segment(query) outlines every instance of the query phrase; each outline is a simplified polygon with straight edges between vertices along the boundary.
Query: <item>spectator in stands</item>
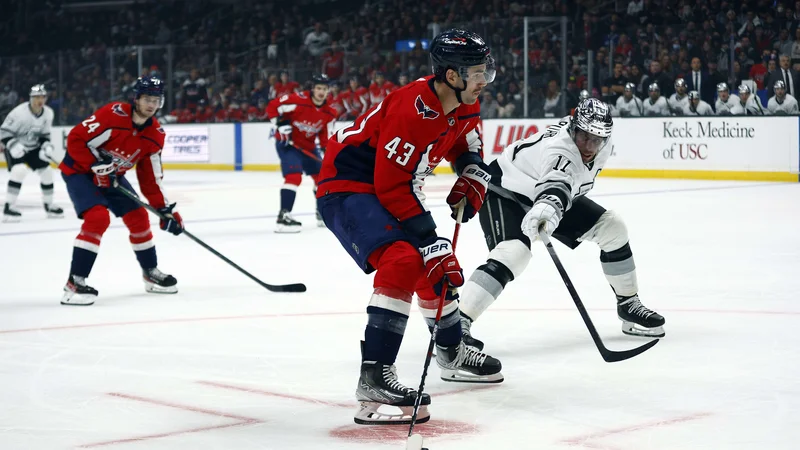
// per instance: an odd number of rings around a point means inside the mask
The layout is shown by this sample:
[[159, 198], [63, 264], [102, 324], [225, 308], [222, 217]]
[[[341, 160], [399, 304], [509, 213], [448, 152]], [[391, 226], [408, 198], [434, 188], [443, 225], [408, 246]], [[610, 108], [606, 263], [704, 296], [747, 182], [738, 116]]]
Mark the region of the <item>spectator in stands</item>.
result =
[[322, 24], [318, 21], [314, 26], [314, 30], [307, 34], [304, 40], [304, 44], [309, 54], [315, 57], [321, 56], [325, 50], [330, 44], [331, 40], [330, 35], [322, 29]]
[[674, 93], [673, 80], [668, 76], [662, 72], [660, 61], [653, 60], [650, 64], [650, 71], [647, 76], [647, 80], [642, 82], [643, 84], [647, 84], [648, 86], [653, 83], [658, 84], [661, 95], [668, 98]]
[[616, 100], [621, 96], [624, 90], [624, 87], [628, 80], [623, 74], [623, 65], [620, 63], [615, 63], [613, 70], [613, 74], [605, 80], [602, 90], [603, 96], [603, 101], [610, 104], [616, 104]]
[[273, 86], [275, 93], [275, 98], [279, 98], [285, 95], [293, 93], [300, 92], [301, 88], [300, 84], [298, 82], [290, 80], [288, 71], [283, 70], [280, 74], [280, 81], [275, 82]]
[[779, 59], [779, 67], [775, 70], [770, 72], [766, 82], [768, 93], [767, 97], [770, 98], [774, 96], [774, 83], [779, 80], [783, 81], [787, 93], [791, 95], [792, 97], [797, 98], [800, 87], [800, 78], [797, 72], [790, 67], [790, 59], [788, 55], [781, 55]]
[[344, 53], [338, 45], [339, 44], [335, 41], [331, 43], [330, 49], [326, 51], [322, 59], [322, 72], [327, 75], [329, 79], [335, 81], [340, 79], [344, 73]]
[[213, 113], [210, 109], [207, 104], [207, 100], [203, 99], [198, 101], [197, 108], [195, 114], [195, 123], [209, 123], [213, 121]]
[[497, 102], [494, 98], [491, 91], [485, 89], [482, 93], [482, 97], [480, 103], [480, 113], [481, 119], [494, 119], [498, 117], [498, 108], [499, 106]]
[[505, 97], [501, 91], [496, 94], [496, 99], [498, 107], [498, 118], [510, 118], [515, 117], [515, 108], [513, 104], [507, 101]]
[[561, 105], [561, 92], [559, 91], [557, 81], [552, 79], [548, 82], [546, 96], [543, 108], [545, 117], [563, 117], [565, 114]]
[[754, 80], [756, 83], [757, 89], [760, 90], [765, 88], [765, 79], [769, 71], [768, 64], [772, 58], [769, 50], [764, 50], [762, 57], [757, 64], [752, 65], [749, 71], [749, 78]]
[[200, 99], [208, 100], [208, 93], [206, 87], [206, 81], [199, 77], [199, 71], [194, 67], [190, 72], [189, 78], [185, 80], [182, 86], [182, 96], [184, 107], [189, 108], [195, 108]]

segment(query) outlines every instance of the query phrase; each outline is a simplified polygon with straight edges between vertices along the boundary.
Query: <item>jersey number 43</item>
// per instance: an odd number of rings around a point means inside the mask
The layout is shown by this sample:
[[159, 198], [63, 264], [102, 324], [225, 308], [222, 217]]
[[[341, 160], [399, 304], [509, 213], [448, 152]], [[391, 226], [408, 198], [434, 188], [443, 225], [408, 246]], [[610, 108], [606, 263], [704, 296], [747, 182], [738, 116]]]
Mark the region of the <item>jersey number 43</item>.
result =
[[[406, 166], [409, 161], [411, 156], [415, 150], [415, 146], [408, 142], [403, 143], [401, 151], [406, 150], [403, 154], [396, 157], [395, 161], [402, 166]], [[400, 137], [395, 137], [385, 145], [385, 149], [388, 151], [387, 158], [391, 159], [399, 153], [397, 149], [400, 145], [402, 141]]]

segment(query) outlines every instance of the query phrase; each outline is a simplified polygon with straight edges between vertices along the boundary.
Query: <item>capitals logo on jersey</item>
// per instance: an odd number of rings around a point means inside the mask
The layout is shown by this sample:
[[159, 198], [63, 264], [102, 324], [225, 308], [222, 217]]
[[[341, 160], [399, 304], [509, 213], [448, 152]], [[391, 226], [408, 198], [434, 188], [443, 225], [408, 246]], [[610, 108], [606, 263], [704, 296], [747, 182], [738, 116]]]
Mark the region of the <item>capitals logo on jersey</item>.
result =
[[128, 115], [123, 109], [121, 105], [122, 104], [117, 103], [112, 106], [112, 112], [118, 115], [123, 117], [127, 117]]
[[322, 120], [318, 120], [318, 121], [312, 124], [304, 121], [293, 121], [292, 124], [297, 130], [303, 133], [310, 139], [314, 137], [321, 131], [325, 125]]
[[434, 119], [438, 118], [439, 114], [438, 112], [432, 109], [422, 101], [421, 95], [418, 95], [415, 100], [415, 104], [418, 114], [423, 116], [424, 119]]

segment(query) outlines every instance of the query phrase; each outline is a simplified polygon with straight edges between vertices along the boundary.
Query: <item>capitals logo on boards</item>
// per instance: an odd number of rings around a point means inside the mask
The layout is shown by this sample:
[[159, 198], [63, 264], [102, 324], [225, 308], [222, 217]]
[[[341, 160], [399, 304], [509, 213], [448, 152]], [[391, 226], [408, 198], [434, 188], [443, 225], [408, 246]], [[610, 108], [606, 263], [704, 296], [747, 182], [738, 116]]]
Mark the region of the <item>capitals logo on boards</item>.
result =
[[439, 117], [439, 113], [431, 108], [422, 101], [421, 95], [417, 95], [415, 102], [415, 105], [418, 115], [422, 115], [424, 119], [429, 119], [433, 120]]

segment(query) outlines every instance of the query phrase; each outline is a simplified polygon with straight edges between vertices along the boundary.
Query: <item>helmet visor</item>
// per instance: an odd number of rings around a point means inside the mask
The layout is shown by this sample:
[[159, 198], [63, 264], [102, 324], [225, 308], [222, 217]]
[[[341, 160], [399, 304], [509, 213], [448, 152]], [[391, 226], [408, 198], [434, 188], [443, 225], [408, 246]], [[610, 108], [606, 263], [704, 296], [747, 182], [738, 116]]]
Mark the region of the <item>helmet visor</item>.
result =
[[[485, 69], [481, 70], [477, 70], [470, 72], [468, 67], [463, 67], [460, 74], [465, 81], [475, 84], [488, 84], [493, 82], [496, 76], [496, 67], [494, 59], [490, 56], [488, 56], [485, 65]], [[471, 66], [475, 68], [480, 66]]]

